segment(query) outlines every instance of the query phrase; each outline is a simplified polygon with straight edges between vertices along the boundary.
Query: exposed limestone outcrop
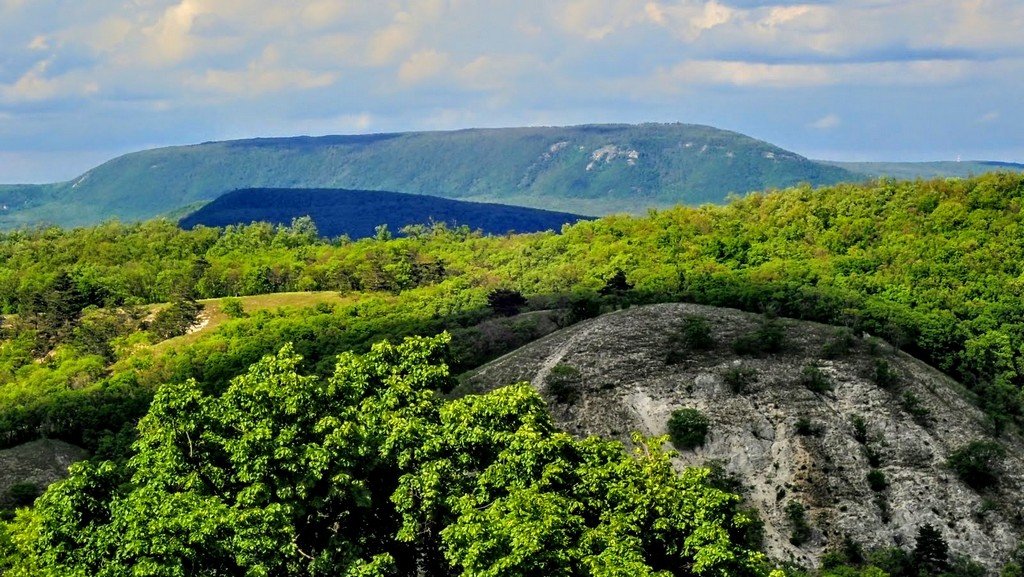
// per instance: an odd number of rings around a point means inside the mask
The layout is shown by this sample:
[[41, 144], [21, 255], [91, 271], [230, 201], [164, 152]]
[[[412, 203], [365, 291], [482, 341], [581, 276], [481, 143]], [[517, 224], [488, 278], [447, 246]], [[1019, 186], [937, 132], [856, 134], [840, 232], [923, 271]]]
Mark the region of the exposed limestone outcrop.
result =
[[[579, 400], [568, 405], [547, 397], [558, 424], [575, 435], [601, 434], [626, 440], [631, 431], [663, 435], [672, 412], [685, 406], [699, 409], [710, 419], [710, 429], [703, 447], [679, 452], [678, 466], [700, 465], [715, 459], [742, 482], [748, 503], [758, 509], [765, 522], [765, 547], [776, 558], [813, 566], [829, 545], [838, 545], [846, 535], [868, 548], [897, 545], [912, 549], [919, 525], [929, 523], [940, 529], [953, 554], [968, 555], [993, 570], [1002, 564], [1020, 543], [1024, 516], [1019, 498], [1024, 481], [1024, 445], [1016, 432], [1006, 433], [998, 440], [1008, 449], [998, 487], [980, 493], [964, 484], [946, 464], [950, 454], [973, 440], [987, 438], [986, 416], [969, 401], [963, 388], [947, 376], [873, 338], [855, 338], [849, 352], [826, 359], [822, 347], [837, 335], [837, 327], [783, 319], [787, 338], [783, 352], [761, 356], [739, 356], [730, 347], [737, 338], [754, 332], [762, 321], [760, 315], [688, 304], [662, 304], [620, 310], [549, 335], [464, 376], [464, 388], [483, 390], [519, 381], [530, 381], [544, 393], [551, 370], [565, 365], [578, 371]], [[688, 314], [704, 318], [711, 326], [715, 345], [707, 351], [680, 350], [671, 338]], [[794, 546], [787, 505], [795, 501], [803, 506], [812, 531], [807, 542]], [[807, 366], [816, 366], [832, 388], [816, 393], [805, 385]], [[752, 375], [740, 393], [726, 381], [737, 368]], [[894, 373], [893, 383], [879, 387], [875, 368], [880, 360]], [[868, 472], [878, 469], [888, 486], [880, 492], [869, 487]], [[666, 362], [675, 347], [676, 359]]]

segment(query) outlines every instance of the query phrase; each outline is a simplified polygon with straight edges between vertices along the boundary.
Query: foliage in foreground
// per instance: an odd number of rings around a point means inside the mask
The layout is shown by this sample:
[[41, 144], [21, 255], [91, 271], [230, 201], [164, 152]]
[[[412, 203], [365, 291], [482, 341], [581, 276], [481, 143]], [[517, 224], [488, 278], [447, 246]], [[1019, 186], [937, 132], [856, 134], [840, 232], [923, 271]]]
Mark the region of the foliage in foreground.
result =
[[194, 382], [160, 388], [147, 416], [140, 422], [134, 456], [125, 467], [111, 462], [77, 464], [69, 479], [48, 489], [32, 511], [22, 510], [11, 534], [0, 535], [9, 575], [86, 576], [143, 575], [418, 575], [638, 575], [765, 575], [765, 561], [743, 537], [754, 520], [739, 511], [737, 496], [706, 485], [707, 468], [674, 474], [660, 439], [636, 439], [637, 449], [631, 457], [620, 444], [595, 438], [579, 440], [555, 431], [541, 398], [526, 384], [444, 403], [436, 392], [451, 385], [447, 368], [439, 359], [448, 337], [408, 339], [401, 345], [377, 344], [366, 355], [342, 354], [332, 378], [299, 375], [299, 359], [288, 346], [252, 366], [220, 395], [205, 395]]

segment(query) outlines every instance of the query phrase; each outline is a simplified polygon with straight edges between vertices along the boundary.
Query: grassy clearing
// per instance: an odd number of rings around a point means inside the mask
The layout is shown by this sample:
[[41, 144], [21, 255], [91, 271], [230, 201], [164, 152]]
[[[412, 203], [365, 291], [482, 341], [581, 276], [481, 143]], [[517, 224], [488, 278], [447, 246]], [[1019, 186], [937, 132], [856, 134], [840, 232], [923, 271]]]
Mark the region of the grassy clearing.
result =
[[[333, 306], [353, 301], [353, 297], [344, 297], [333, 291], [299, 292], [281, 293], [236, 297], [241, 302], [246, 315], [265, 310], [272, 310], [280, 308], [306, 308], [325, 303]], [[223, 310], [224, 298], [198, 300], [205, 307], [200, 317], [203, 321], [202, 327], [185, 335], [166, 340], [154, 345], [154, 352], [191, 344], [214, 331], [231, 318]], [[167, 305], [154, 305], [154, 311]]]

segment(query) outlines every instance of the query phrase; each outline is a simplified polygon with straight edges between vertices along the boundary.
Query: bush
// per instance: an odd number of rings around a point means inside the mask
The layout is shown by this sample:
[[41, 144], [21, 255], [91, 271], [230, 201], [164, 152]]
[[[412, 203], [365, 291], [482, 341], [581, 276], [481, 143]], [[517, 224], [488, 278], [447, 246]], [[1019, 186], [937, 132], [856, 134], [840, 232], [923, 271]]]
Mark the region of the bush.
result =
[[687, 450], [703, 445], [710, 423], [706, 416], [697, 409], [685, 408], [673, 412], [668, 422], [668, 429], [671, 441], [678, 449]]
[[546, 386], [548, 394], [558, 403], [570, 405], [578, 401], [581, 395], [580, 389], [581, 379], [581, 374], [578, 370], [571, 366], [563, 364], [558, 364], [553, 367], [545, 379]]
[[787, 505], [785, 509], [786, 516], [791, 526], [790, 543], [794, 545], [799, 546], [807, 542], [811, 536], [811, 528], [807, 520], [804, 506], [799, 501], [790, 501]]
[[573, 324], [588, 319], [596, 317], [600, 314], [601, 308], [601, 304], [599, 300], [589, 296], [579, 296], [572, 299], [569, 305], [569, 309], [566, 320], [566, 324]]
[[527, 304], [527, 301], [520, 291], [504, 288], [500, 288], [492, 290], [488, 293], [487, 298], [488, 306], [493, 310], [495, 314], [502, 316], [513, 316], [519, 313], [522, 307]]
[[742, 366], [736, 366], [727, 370], [723, 375], [723, 379], [729, 387], [730, 391], [736, 394], [742, 394], [747, 390], [748, 386], [756, 381], [756, 371]]
[[806, 388], [811, 391], [818, 394], [826, 392], [832, 389], [832, 384], [817, 366], [809, 365], [803, 368], [799, 379], [799, 383]]
[[921, 402], [919, 398], [912, 391], [906, 391], [901, 398], [900, 402], [903, 410], [910, 414], [913, 420], [921, 426], [926, 426], [929, 424], [930, 412]]
[[247, 316], [242, 302], [240, 299], [233, 297], [230, 297], [223, 299], [221, 309], [223, 313], [232, 318], [243, 318]]
[[1001, 445], [995, 442], [986, 440], [976, 440], [953, 452], [947, 460], [947, 464], [964, 483], [977, 490], [988, 488], [997, 484], [1001, 473], [1002, 461], [1005, 457], [1006, 451]]
[[685, 317], [678, 331], [670, 337], [668, 353], [666, 359], [666, 364], [677, 364], [685, 359], [685, 351], [705, 350], [710, 349], [714, 344], [709, 323], [701, 317], [690, 315]]
[[149, 328], [154, 335], [161, 340], [167, 339], [185, 334], [197, 321], [203, 305], [189, 298], [185, 298], [176, 300], [156, 314]]
[[868, 462], [869, 466], [873, 468], [877, 468], [881, 463], [881, 455], [878, 451], [873, 448], [869, 446], [865, 445], [863, 448], [863, 452]]
[[795, 430], [798, 435], [805, 436], [820, 436], [823, 432], [821, 426], [814, 424], [808, 417], [799, 417], [795, 425]]
[[43, 491], [35, 483], [15, 483], [7, 491], [4, 500], [8, 503], [15, 507], [29, 507]]
[[892, 370], [888, 362], [883, 359], [876, 359], [874, 365], [872, 376], [873, 382], [878, 386], [884, 389], [890, 389], [897, 385], [899, 381], [898, 374]]
[[765, 315], [760, 325], [753, 333], [739, 337], [732, 345], [735, 354], [753, 356], [783, 352], [785, 343], [785, 328], [779, 319], [771, 315]]
[[868, 440], [868, 433], [866, 421], [861, 415], [853, 415], [851, 418], [851, 424], [853, 428], [853, 438], [860, 444], [865, 445]]
[[679, 332], [679, 336], [681, 344], [691, 350], [707, 350], [714, 346], [714, 340], [711, 334], [711, 328], [706, 319], [696, 316], [691, 315], [684, 318]]
[[881, 492], [888, 488], [888, 482], [883, 472], [878, 469], [871, 469], [866, 477], [868, 484], [871, 490], [875, 492]]
[[832, 359], [848, 355], [855, 344], [856, 340], [852, 331], [847, 328], [841, 328], [836, 331], [830, 340], [826, 342], [822, 349], [822, 357], [828, 359]]

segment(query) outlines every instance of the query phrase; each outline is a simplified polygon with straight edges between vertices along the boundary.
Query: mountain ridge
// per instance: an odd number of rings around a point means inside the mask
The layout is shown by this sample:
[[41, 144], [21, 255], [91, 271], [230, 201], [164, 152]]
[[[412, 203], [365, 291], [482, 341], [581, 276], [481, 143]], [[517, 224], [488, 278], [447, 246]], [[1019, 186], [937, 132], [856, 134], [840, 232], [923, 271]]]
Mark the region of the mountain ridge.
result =
[[93, 224], [111, 218], [137, 220], [169, 213], [194, 202], [211, 200], [229, 191], [244, 188], [340, 188], [393, 191], [596, 215], [617, 212], [644, 212], [647, 208], [723, 201], [728, 194], [790, 186], [798, 183], [829, 184], [858, 178], [844, 169], [824, 165], [750, 136], [706, 126], [679, 124], [629, 124], [470, 129], [454, 131], [264, 138], [211, 142], [146, 150], [117, 157], [68, 182], [34, 187], [0, 187], [0, 202], [9, 205], [0, 217], [0, 226], [8, 228], [46, 222], [69, 226]]

